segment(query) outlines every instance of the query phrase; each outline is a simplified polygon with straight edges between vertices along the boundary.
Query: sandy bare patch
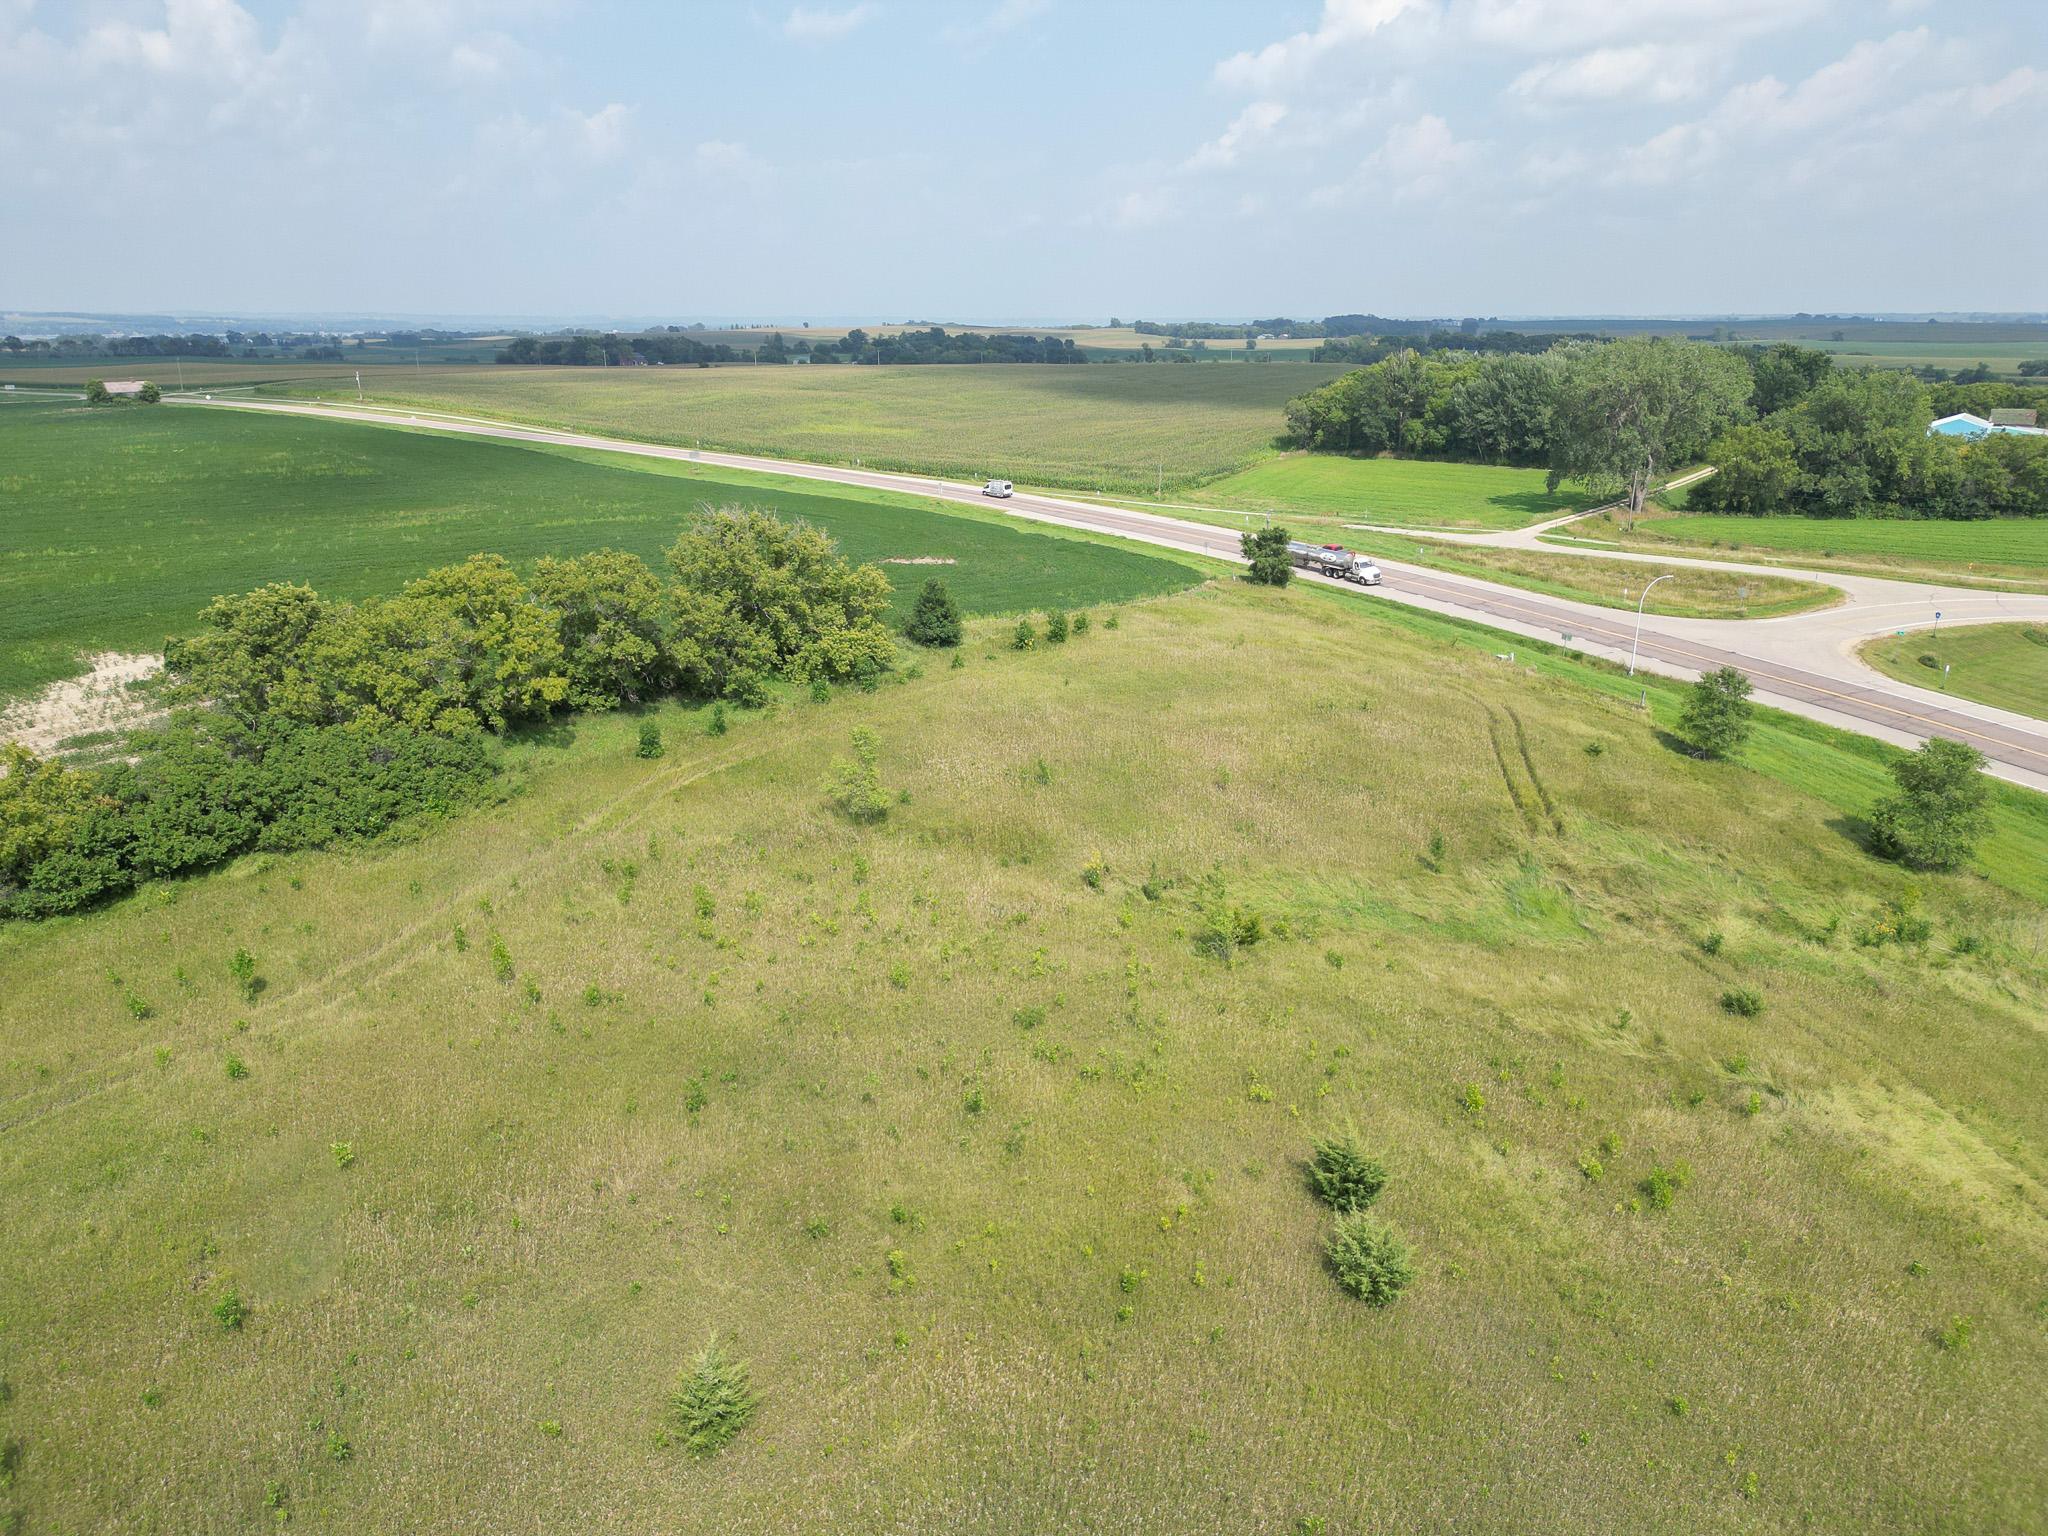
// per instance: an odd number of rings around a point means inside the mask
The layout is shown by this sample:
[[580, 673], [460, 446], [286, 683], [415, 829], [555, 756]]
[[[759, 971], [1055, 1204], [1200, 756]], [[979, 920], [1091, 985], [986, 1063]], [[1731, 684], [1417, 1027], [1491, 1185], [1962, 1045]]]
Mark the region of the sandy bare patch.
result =
[[884, 557], [880, 563], [904, 565], [951, 565], [957, 563], [953, 557]]
[[154, 676], [164, 665], [161, 655], [107, 652], [88, 657], [89, 671], [83, 676], [50, 684], [34, 697], [0, 711], [0, 742], [14, 742], [44, 755], [69, 738], [103, 730], [140, 728], [166, 712], [152, 698], [132, 692], [133, 686]]

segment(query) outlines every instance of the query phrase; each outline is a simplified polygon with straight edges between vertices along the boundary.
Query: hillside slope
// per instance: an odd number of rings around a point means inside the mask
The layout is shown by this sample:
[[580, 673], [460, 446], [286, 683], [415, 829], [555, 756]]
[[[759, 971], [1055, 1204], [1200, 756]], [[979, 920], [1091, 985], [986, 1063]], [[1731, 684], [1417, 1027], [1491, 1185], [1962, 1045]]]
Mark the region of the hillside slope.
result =
[[[37, 1529], [227, 1531], [264, 1524], [272, 1497], [299, 1530], [1490, 1531], [2020, 1530], [2048, 1497], [2040, 1446], [2048, 916], [1978, 876], [1914, 881], [1858, 851], [1837, 809], [1748, 768], [1680, 757], [1626, 704], [1334, 597], [1228, 586], [1138, 604], [1057, 649], [982, 646], [879, 694], [790, 703], [711, 738], [672, 708], [668, 757], [635, 760], [630, 716], [577, 720], [503, 806], [405, 845], [243, 863], [82, 919], [0, 933], [4, 1057], [0, 1432], [12, 1472], [0, 1509]], [[1351, 1123], [1393, 1170], [1376, 1209], [1416, 1246], [1415, 1283], [1383, 1312], [1343, 1295], [1319, 1257], [1327, 1220], [1300, 1171], [1311, 1136]], [[678, 1371], [714, 1332], [751, 1362], [761, 1410], [719, 1457], [697, 1463], [657, 1435]], [[865, 829], [835, 815], [821, 786], [856, 724], [876, 730], [893, 810]], [[1222, 960], [1202, 935], [1254, 915], [1263, 936]], [[237, 947], [255, 957], [253, 1001], [229, 974]]]

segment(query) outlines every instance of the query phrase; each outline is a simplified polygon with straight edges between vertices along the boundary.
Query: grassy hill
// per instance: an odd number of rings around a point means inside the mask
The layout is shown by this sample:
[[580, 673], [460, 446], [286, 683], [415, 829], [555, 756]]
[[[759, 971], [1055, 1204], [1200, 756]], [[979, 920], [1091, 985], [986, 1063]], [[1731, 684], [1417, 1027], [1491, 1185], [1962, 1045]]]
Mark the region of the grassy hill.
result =
[[0, 407], [0, 474], [9, 498], [9, 541], [0, 554], [0, 696], [71, 674], [81, 650], [157, 650], [168, 633], [188, 632], [211, 597], [274, 580], [305, 581], [336, 597], [391, 591], [427, 569], [489, 549], [516, 561], [612, 546], [657, 561], [698, 507], [740, 501], [818, 523], [856, 560], [943, 561], [943, 566], [889, 565], [905, 613], [927, 574], [939, 570], [968, 612], [998, 613], [1112, 600], [1172, 589], [1193, 579], [1185, 563], [1106, 542], [1051, 537], [907, 496], [819, 490], [798, 482], [606, 456], [602, 459], [366, 425], [183, 407], [100, 407], [14, 400]]
[[[1666, 746], [1615, 675], [1535, 648], [1509, 670], [1485, 633], [1332, 595], [1224, 586], [1139, 603], [1058, 649], [982, 646], [901, 686], [742, 717], [715, 739], [669, 708], [670, 756], [635, 760], [631, 716], [583, 720], [515, 752], [521, 794], [448, 830], [360, 852], [253, 860], [74, 921], [0, 931], [0, 1067], [2, 1512], [27, 1529], [252, 1529], [283, 1508], [296, 1530], [1398, 1531], [2028, 1529], [2048, 1494], [2040, 1459], [2048, 970], [2043, 801], [2009, 790], [1980, 875], [1911, 880], [1854, 843], [1885, 749], [1774, 717], [1738, 764], [1699, 764]], [[1310, 1136], [1350, 1124], [1393, 1170], [1376, 1209], [1415, 1244], [1416, 1281], [1384, 1312], [1341, 1294], [1318, 1257], [1328, 1218], [1302, 1180]], [[695, 1463], [658, 1433], [681, 1367], [714, 1332], [752, 1365], [760, 1412], [718, 1458]], [[821, 785], [856, 724], [876, 730], [893, 810], [871, 829], [838, 818]], [[1255, 915], [1263, 937], [1222, 960], [1204, 933]], [[237, 947], [256, 958], [253, 1001], [229, 974]], [[1677, 691], [1649, 682], [1659, 724]]]

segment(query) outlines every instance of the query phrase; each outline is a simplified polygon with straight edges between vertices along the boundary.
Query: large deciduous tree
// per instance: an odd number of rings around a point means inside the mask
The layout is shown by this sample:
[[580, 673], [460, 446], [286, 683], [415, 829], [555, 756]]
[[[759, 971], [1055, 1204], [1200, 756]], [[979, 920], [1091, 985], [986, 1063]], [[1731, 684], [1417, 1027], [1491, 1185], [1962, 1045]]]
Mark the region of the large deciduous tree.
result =
[[699, 647], [694, 683], [742, 703], [763, 698], [768, 677], [781, 670], [801, 681], [820, 678], [833, 682], [871, 683], [892, 665], [896, 648], [883, 622], [891, 592], [887, 577], [874, 565], [856, 566], [842, 558], [830, 538], [810, 524], [784, 522], [754, 509], [720, 508], [698, 518], [669, 551], [668, 561], [676, 580], [677, 624]]
[[1575, 351], [1566, 362], [1553, 421], [1550, 480], [1552, 490], [1566, 478], [1625, 497], [1631, 516], [1639, 515], [1658, 475], [1701, 454], [1720, 431], [1744, 418], [1751, 389], [1750, 371], [1740, 358], [1718, 347], [1652, 337], [1630, 337]]

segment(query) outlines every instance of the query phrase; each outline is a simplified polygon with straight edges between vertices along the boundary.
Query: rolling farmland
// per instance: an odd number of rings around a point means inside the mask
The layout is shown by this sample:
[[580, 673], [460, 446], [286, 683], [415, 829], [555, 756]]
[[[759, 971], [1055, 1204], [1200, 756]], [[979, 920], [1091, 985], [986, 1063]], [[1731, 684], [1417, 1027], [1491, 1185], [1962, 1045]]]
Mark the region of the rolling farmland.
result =
[[647, 441], [973, 479], [993, 475], [1047, 487], [1134, 492], [1178, 487], [1227, 473], [1270, 449], [1287, 398], [1336, 376], [1338, 369], [1314, 364], [1213, 364], [1144, 366], [932, 365], [874, 369], [848, 366], [632, 369], [509, 367], [483, 371], [427, 373], [414, 383], [397, 370], [364, 381], [376, 399], [557, 427], [599, 431]]
[[0, 407], [0, 460], [14, 520], [0, 563], [0, 693], [20, 691], [72, 673], [81, 650], [157, 650], [168, 633], [188, 631], [212, 596], [277, 580], [307, 582], [336, 597], [391, 591], [433, 566], [489, 550], [517, 561], [610, 546], [658, 561], [681, 525], [702, 505], [741, 501], [818, 523], [856, 560], [945, 560], [946, 566], [887, 565], [904, 611], [926, 575], [938, 570], [969, 612], [1000, 612], [1097, 602], [1170, 589], [1196, 578], [1184, 564], [1131, 549], [1028, 531], [903, 497], [822, 491], [760, 477], [685, 473], [682, 466], [609, 458], [601, 465], [558, 453], [369, 426], [173, 406], [92, 408], [16, 400]]

